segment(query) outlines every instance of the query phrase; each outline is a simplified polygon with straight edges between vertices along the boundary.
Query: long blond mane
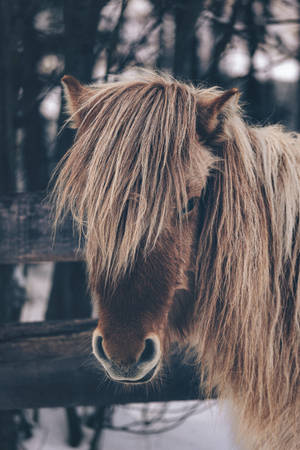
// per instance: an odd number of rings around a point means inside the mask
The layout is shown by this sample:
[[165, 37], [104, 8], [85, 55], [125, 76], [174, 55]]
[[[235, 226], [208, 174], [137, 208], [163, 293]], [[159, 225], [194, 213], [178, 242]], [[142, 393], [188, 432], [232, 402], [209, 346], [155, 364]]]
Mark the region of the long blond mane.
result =
[[[57, 169], [60, 173], [53, 191], [53, 196], [56, 205], [55, 218], [56, 223], [63, 217], [66, 211], [71, 211], [80, 232], [85, 234], [86, 245], [85, 250], [92, 284], [105, 272], [105, 277], [114, 283], [133, 263], [139, 246], [143, 238], [145, 255], [154, 246], [164, 226], [174, 214], [174, 210], [181, 211], [187, 203], [187, 184], [186, 175], [193, 156], [190, 149], [196, 146], [196, 119], [197, 91], [192, 87], [177, 82], [170, 77], [147, 73], [141, 81], [114, 83], [95, 88], [94, 95], [89, 95], [79, 110], [88, 110], [78, 131], [75, 143], [63, 159]], [[214, 159], [207, 154], [204, 157], [212, 163]], [[197, 162], [201, 167], [201, 155]]]
[[[262, 431], [268, 434], [268, 445], [274, 435], [273, 443], [269, 448], [281, 448], [277, 441], [280, 431], [285, 432], [286, 448], [295, 448], [289, 446], [293, 428], [299, 438], [299, 415], [300, 357], [300, 285], [299, 281], [300, 245], [299, 215], [300, 209], [300, 140], [298, 135], [285, 132], [278, 126], [260, 128], [248, 127], [238, 115], [233, 115], [224, 128], [223, 142], [220, 148], [220, 169], [210, 181], [205, 196], [206, 212], [198, 247], [197, 263], [198, 321], [197, 330], [199, 355], [206, 364], [209, 386], [218, 385], [220, 395], [237, 397], [239, 392], [238, 416], [246, 428], [256, 421], [257, 429], [251, 429], [250, 433], [258, 439]], [[290, 407], [292, 417], [287, 418], [290, 427], [289, 431], [276, 429], [276, 425], [282, 428], [282, 417]], [[255, 448], [265, 448], [261, 441]], [[281, 422], [275, 425], [279, 417]]]
[[162, 230], [174, 215], [174, 208], [181, 212], [188, 199], [187, 174], [194, 162], [192, 153], [201, 150], [197, 160], [199, 180], [205, 179], [210, 168], [215, 168], [202, 194], [205, 212], [198, 244], [196, 268], [196, 315], [194, 335], [201, 360], [207, 369], [206, 380], [209, 387], [218, 386], [220, 395], [236, 397], [244, 424], [256, 422], [259, 434], [259, 421], [270, 426], [269, 435], [276, 432], [275, 419], [286, 414], [287, 407], [291, 409], [300, 434], [296, 411], [299, 407], [300, 359], [300, 294], [299, 271], [300, 234], [299, 223], [300, 199], [300, 144], [298, 136], [285, 132], [278, 126], [259, 128], [246, 126], [237, 108], [228, 108], [223, 119], [222, 130], [210, 154], [198, 145], [196, 120], [198, 99], [218, 95], [216, 90], [200, 90], [159, 75], [148, 75], [139, 81], [108, 84], [94, 90], [79, 109], [87, 111], [74, 144], [62, 162], [54, 191], [56, 203], [56, 221], [70, 210], [81, 232], [86, 234], [86, 257], [93, 285], [102, 273], [116, 281], [133, 263], [141, 241], [146, 252], [153, 248]]

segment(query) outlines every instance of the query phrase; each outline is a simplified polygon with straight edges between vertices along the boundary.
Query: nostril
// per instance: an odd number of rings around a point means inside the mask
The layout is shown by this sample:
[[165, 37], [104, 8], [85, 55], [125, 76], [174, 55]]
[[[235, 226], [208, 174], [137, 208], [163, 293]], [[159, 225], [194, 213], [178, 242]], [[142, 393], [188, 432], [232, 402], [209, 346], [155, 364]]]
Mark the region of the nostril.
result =
[[102, 343], [103, 339], [101, 336], [98, 336], [96, 342], [96, 348], [99, 359], [100, 358], [104, 360], [108, 361], [108, 358], [105, 353], [103, 347]]
[[139, 363], [148, 362], [154, 359], [155, 353], [156, 353], [155, 344], [153, 340], [148, 338], [148, 339], [145, 340], [145, 347], [139, 361]]

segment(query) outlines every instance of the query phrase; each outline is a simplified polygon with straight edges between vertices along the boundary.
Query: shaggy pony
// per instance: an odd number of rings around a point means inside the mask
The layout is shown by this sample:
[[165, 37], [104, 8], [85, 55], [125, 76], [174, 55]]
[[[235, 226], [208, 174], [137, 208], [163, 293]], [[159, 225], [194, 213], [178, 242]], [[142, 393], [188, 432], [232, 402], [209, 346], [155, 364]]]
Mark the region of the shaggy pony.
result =
[[300, 197], [300, 141], [298, 135], [286, 132], [279, 126], [253, 127], [246, 124], [240, 112], [237, 90], [201, 89], [177, 81], [167, 76], [147, 73], [133, 81], [125, 81], [97, 86], [83, 86], [71, 76], [65, 76], [63, 80], [72, 126], [78, 129], [74, 144], [60, 163], [53, 193], [56, 209], [56, 223], [71, 211], [80, 233], [85, 236], [85, 252], [91, 292], [99, 311], [99, 324], [93, 340], [94, 353], [113, 379], [124, 382], [146, 381], [145, 370], [155, 377], [172, 340], [187, 342], [196, 349], [207, 391], [216, 388], [220, 398], [228, 399], [236, 424], [240, 442], [245, 448], [265, 450], [300, 449], [300, 294], [299, 271], [300, 228], [299, 223]]

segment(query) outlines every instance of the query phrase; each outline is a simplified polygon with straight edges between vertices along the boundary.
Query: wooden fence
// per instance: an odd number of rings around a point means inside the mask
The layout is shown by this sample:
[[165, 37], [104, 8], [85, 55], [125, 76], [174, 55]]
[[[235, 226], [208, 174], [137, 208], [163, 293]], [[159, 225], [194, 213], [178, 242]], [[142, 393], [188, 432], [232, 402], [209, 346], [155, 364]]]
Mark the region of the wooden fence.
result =
[[[86, 405], [102, 405], [137, 402], [181, 400], [204, 398], [204, 394], [199, 387], [198, 378], [192, 364], [182, 363], [182, 359], [175, 346], [170, 356], [170, 360], [161, 380], [156, 384], [130, 388], [123, 388], [107, 379], [91, 352], [91, 335], [96, 323], [94, 319], [65, 321], [48, 321], [36, 323], [19, 323], [0, 326], [0, 409], [10, 409]], [[71, 220], [67, 220], [57, 235], [53, 244], [49, 206], [45, 200], [43, 193], [32, 193], [0, 197], [0, 264], [70, 261], [80, 260], [82, 256], [76, 249], [78, 240], [73, 234]]]

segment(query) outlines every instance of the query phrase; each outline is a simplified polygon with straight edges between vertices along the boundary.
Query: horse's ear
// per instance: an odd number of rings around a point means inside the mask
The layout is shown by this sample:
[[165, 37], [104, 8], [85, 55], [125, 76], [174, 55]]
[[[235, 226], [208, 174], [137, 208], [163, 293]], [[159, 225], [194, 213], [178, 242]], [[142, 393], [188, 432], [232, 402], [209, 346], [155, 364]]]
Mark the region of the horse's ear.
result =
[[197, 105], [198, 113], [198, 123], [201, 135], [201, 131], [209, 135], [210, 137], [217, 128], [219, 123], [220, 114], [224, 111], [226, 106], [233, 102], [237, 103], [240, 94], [237, 88], [232, 88], [211, 99], [207, 100], [201, 99]]
[[79, 81], [75, 77], [68, 75], [64, 75], [61, 80], [66, 98], [67, 109], [71, 119], [71, 124], [69, 125], [73, 128], [78, 128], [83, 119], [84, 112], [81, 108], [88, 92], [89, 91], [86, 87], [81, 85]]

